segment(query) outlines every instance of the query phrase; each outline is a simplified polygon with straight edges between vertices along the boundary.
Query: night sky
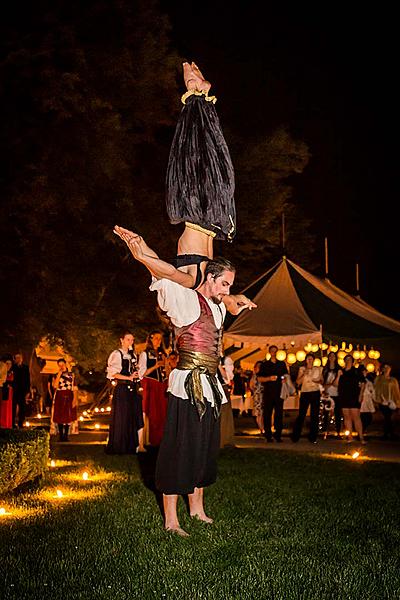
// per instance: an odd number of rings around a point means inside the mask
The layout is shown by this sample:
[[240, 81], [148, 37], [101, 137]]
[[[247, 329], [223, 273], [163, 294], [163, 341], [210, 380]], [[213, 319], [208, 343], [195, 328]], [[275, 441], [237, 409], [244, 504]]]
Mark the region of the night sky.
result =
[[[234, 119], [245, 129], [268, 133], [281, 123], [287, 125], [293, 136], [305, 140], [313, 156], [302, 175], [296, 178], [294, 200], [313, 221], [319, 241], [321, 264], [318, 274], [323, 275], [324, 237], [329, 239], [329, 273], [332, 281], [349, 292], [355, 292], [355, 263], [359, 261], [361, 296], [380, 310], [400, 319], [400, 306], [393, 290], [397, 276], [398, 254], [398, 222], [395, 216], [399, 189], [397, 173], [398, 104], [395, 92], [398, 48], [393, 15], [374, 12], [360, 14], [352, 17], [335, 5], [321, 7], [321, 12], [307, 10], [302, 3], [297, 9], [271, 8], [265, 3], [261, 13], [259, 3], [241, 3], [238, 9], [227, 3], [166, 2], [161, 4], [168, 13], [173, 27], [172, 38], [182, 56], [198, 62], [214, 85], [214, 91], [219, 98], [218, 109], [224, 128], [230, 128]], [[260, 273], [270, 267], [260, 257]]]
[[[317, 237], [317, 275], [324, 275], [324, 236], [329, 238], [329, 273], [331, 281], [351, 293], [355, 293], [355, 263], [359, 262], [361, 295], [365, 300], [390, 316], [400, 319], [400, 305], [394, 292], [399, 261], [398, 222], [395, 216], [399, 187], [397, 173], [398, 118], [397, 77], [398, 36], [393, 15], [377, 11], [350, 16], [338, 4], [324, 5], [319, 12], [300, 5], [296, 8], [264, 3], [241, 2], [238, 7], [224, 2], [160, 1], [161, 9], [168, 15], [171, 25], [171, 45], [184, 59], [196, 61], [213, 84], [212, 91], [218, 98], [217, 108], [228, 140], [230, 130], [247, 141], [270, 135], [278, 126], [287, 126], [293, 138], [306, 141], [311, 154], [310, 162], [301, 175], [293, 178], [293, 201], [313, 223], [313, 230]], [[31, 13], [20, 2], [9, 22], [28, 32], [34, 25], [34, 16], [40, 13], [41, 5], [26, 4]], [[260, 274], [272, 266], [261, 256], [255, 270]], [[251, 211], [251, 199], [236, 197], [238, 203], [244, 202], [249, 205], [248, 219], [258, 219]], [[289, 256], [295, 261], [302, 262], [295, 256]]]

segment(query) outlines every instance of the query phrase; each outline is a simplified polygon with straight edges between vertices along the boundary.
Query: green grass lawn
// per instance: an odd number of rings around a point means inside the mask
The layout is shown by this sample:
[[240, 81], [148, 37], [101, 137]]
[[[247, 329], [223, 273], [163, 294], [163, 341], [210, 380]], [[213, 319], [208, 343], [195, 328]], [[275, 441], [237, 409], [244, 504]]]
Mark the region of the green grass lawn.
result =
[[[399, 547], [399, 464], [345, 461], [298, 454], [293, 452], [231, 449], [220, 454], [218, 482], [206, 492], [206, 509], [216, 522], [211, 526], [189, 520], [184, 502], [180, 503], [181, 524], [191, 535], [186, 539], [164, 532], [156, 496], [151, 490], [152, 455], [143, 455], [140, 466], [136, 457], [111, 457], [105, 455], [102, 446], [64, 446], [57, 449], [57, 457], [69, 460], [52, 469], [40, 489], [0, 501], [10, 514], [0, 517], [1, 563], [0, 598], [61, 599], [258, 599], [290, 600], [349, 599], [400, 599]], [[89, 471], [89, 481], [80, 479], [83, 470]], [[62, 498], [54, 499], [57, 487], [64, 493]]]

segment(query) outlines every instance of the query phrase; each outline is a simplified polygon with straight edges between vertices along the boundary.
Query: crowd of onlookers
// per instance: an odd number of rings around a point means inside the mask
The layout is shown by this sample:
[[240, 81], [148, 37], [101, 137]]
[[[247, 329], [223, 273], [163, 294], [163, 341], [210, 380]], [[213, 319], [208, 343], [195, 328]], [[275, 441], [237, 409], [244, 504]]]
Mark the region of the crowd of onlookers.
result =
[[0, 357], [0, 428], [5, 428], [22, 427], [24, 423], [26, 415], [27, 402], [31, 399], [31, 388], [29, 367], [24, 363], [22, 353], [16, 353], [14, 356], [7, 354]]
[[316, 366], [314, 354], [310, 353], [306, 355], [304, 363], [295, 370], [276, 358], [278, 348], [272, 345], [269, 349], [270, 359], [256, 362], [252, 373], [244, 372], [239, 363], [234, 365], [234, 371], [230, 387], [233, 408], [237, 410], [238, 405], [235, 399], [242, 398], [242, 408], [239, 412], [252, 412], [259, 428], [269, 442], [282, 442], [284, 401], [290, 396], [298, 396], [298, 412], [290, 435], [292, 442], [298, 442], [302, 433], [306, 416], [309, 410], [308, 440], [315, 444], [320, 433], [335, 433], [337, 438], [345, 438], [348, 442], [353, 440], [352, 432], [355, 431], [361, 443], [365, 442], [376, 412], [380, 412], [383, 418], [383, 428], [381, 439], [397, 439], [393, 417], [400, 406], [400, 393], [398, 380], [391, 375], [392, 365], [381, 360], [375, 372], [369, 372], [363, 363], [356, 365], [353, 356], [349, 353], [344, 359], [344, 366], [339, 365], [336, 353], [332, 352], [328, 354], [325, 366]]

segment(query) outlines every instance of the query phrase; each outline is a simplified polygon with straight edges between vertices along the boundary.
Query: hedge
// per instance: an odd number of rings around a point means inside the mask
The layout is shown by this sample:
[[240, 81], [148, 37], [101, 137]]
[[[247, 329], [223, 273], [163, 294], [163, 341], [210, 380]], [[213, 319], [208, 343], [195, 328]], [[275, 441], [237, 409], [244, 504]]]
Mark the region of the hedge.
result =
[[43, 475], [47, 468], [49, 455], [49, 443], [50, 437], [48, 432], [42, 429], [24, 430], [0, 429], [0, 494], [11, 491], [23, 484]]

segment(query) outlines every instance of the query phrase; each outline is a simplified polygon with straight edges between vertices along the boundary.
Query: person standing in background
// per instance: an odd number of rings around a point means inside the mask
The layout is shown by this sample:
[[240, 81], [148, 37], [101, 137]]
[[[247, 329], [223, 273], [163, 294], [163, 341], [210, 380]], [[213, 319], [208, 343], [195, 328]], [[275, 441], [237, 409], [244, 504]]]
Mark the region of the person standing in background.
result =
[[222, 385], [227, 401], [227, 403], [221, 405], [220, 422], [220, 448], [234, 446], [234, 423], [232, 407], [230, 399], [230, 391], [234, 373], [234, 364], [232, 360], [229, 356], [225, 356], [222, 350], [217, 375]]
[[17, 419], [18, 428], [22, 428], [25, 420], [26, 408], [26, 402], [30, 394], [30, 374], [29, 367], [23, 361], [23, 356], [21, 352], [17, 352], [14, 357], [14, 363], [13, 367], [14, 377], [13, 411], [13, 425], [14, 427]]
[[300, 438], [304, 422], [309, 405], [310, 407], [310, 425], [308, 438], [311, 443], [316, 443], [318, 436], [318, 424], [321, 393], [321, 388], [323, 380], [322, 375], [322, 368], [314, 365], [314, 354], [308, 353], [305, 359], [305, 365], [300, 367], [297, 378], [296, 383], [301, 386], [299, 413], [297, 418], [294, 424], [292, 436], [292, 441], [297, 443]]
[[145, 350], [139, 354], [138, 370], [143, 390], [143, 412], [146, 416], [146, 426], [148, 439], [150, 446], [159, 446], [163, 435], [167, 409], [167, 389], [168, 381], [166, 368], [167, 368], [166, 362], [167, 356], [163, 340], [163, 336], [160, 331], [154, 330], [148, 336]]
[[274, 437], [277, 442], [282, 442], [281, 438], [283, 426], [283, 405], [284, 401], [281, 397], [281, 390], [284, 377], [288, 372], [287, 367], [284, 361], [280, 361], [276, 357], [278, 350], [277, 346], [273, 345], [269, 346], [270, 359], [262, 361], [258, 372], [257, 379], [263, 386], [263, 414], [264, 432], [267, 442], [273, 442], [272, 429], [271, 431], [272, 419], [272, 414], [274, 411]]
[[400, 406], [400, 395], [399, 384], [396, 378], [391, 376], [391, 365], [385, 361], [382, 366], [382, 373], [375, 379], [375, 389], [376, 401], [384, 418], [384, 430], [382, 440], [394, 439], [398, 439], [393, 430], [392, 418], [396, 411]]

